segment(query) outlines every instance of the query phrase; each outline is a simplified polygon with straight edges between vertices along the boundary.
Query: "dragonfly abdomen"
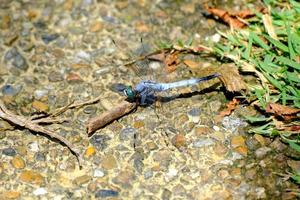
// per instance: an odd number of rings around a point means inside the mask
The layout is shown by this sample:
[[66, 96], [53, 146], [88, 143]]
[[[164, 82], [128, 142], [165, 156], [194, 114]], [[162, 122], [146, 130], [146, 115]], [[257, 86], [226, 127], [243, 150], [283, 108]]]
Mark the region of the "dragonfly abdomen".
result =
[[195, 85], [201, 82], [210, 80], [211, 79], [221, 76], [220, 75], [219, 73], [214, 73], [214, 74], [207, 76], [199, 78], [187, 79], [189, 80], [183, 80], [175, 82], [169, 83], [158, 83], [156, 84], [160, 84], [161, 91], [167, 90], [180, 87], [185, 87]]

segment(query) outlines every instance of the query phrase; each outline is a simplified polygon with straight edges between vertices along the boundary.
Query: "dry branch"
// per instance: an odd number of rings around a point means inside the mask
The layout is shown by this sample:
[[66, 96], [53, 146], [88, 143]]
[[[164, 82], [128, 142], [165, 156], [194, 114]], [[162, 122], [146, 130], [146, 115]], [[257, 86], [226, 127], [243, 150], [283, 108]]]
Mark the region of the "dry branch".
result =
[[87, 123], [86, 127], [88, 135], [90, 136], [97, 130], [101, 128], [115, 120], [129, 113], [134, 110], [137, 106], [137, 104], [135, 103], [131, 103], [124, 101], [124, 102], [120, 104], [120, 105], [113, 109], [105, 112], [100, 115], [90, 119]]
[[44, 126], [38, 125], [41, 123], [53, 123], [58, 121], [61, 122], [61, 121], [62, 120], [45, 118], [41, 119], [37, 119], [27, 118], [23, 116], [19, 115], [17, 115], [8, 110], [2, 100], [0, 98], [0, 118], [1, 118], [12, 123], [16, 125], [30, 130], [38, 133], [42, 133], [50, 137], [58, 140], [67, 146], [70, 150], [76, 157], [78, 160], [80, 166], [80, 156], [79, 152], [72, 143], [71, 143], [63, 137], [50, 130], [43, 127]]

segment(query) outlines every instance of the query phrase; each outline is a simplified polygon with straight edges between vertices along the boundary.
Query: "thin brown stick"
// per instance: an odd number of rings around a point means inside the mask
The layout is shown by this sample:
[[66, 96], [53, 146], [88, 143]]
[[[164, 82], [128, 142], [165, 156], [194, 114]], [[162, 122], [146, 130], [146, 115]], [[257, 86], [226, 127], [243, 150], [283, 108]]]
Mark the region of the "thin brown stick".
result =
[[[19, 115], [17, 115], [8, 110], [0, 98], [0, 118], [1, 118], [14, 124], [38, 133], [42, 133], [52, 138], [54, 138], [58, 140], [67, 146], [70, 150], [75, 155], [78, 160], [80, 167], [80, 162], [81, 158], [80, 157], [79, 150], [75, 148], [75, 146], [63, 137], [50, 130], [38, 125], [38, 123], [42, 123], [42, 120], [32, 120], [31, 118], [27, 118], [23, 116]], [[49, 122], [48, 118], [44, 118], [45, 122]]]
[[90, 136], [97, 130], [101, 128], [115, 120], [129, 113], [134, 110], [137, 106], [137, 104], [135, 103], [130, 103], [126, 101], [120, 104], [120, 105], [113, 109], [105, 112], [100, 115], [90, 119], [87, 123], [86, 126], [87, 134]]

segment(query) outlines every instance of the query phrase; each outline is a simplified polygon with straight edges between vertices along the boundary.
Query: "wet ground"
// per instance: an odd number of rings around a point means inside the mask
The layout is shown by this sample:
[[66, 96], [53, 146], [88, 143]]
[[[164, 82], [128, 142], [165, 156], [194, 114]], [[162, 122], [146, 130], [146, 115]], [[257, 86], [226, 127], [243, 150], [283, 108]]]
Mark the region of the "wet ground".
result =
[[[27, 116], [37, 112], [48, 112], [66, 105], [72, 101], [84, 101], [101, 95], [102, 99], [99, 103], [68, 111], [64, 114], [71, 122], [47, 126], [67, 139], [79, 148], [84, 158], [83, 169], [79, 170], [75, 156], [64, 146], [46, 137], [23, 129], [17, 128], [0, 119], [0, 199], [176, 199], [291, 199], [295, 197], [285, 191], [296, 187], [291, 182], [285, 181], [278, 175], [287, 172], [287, 163], [286, 146], [277, 139], [264, 138], [259, 135], [251, 135], [247, 133], [247, 124], [241, 117], [242, 113], [253, 112], [244, 106], [240, 107], [230, 116], [218, 122], [214, 118], [224, 108], [227, 101], [220, 83], [216, 79], [195, 87], [173, 91], [166, 95], [187, 94], [155, 106], [143, 107], [98, 131], [90, 138], [86, 135], [85, 124], [88, 119], [114, 107], [125, 98], [112, 90], [115, 83], [135, 84], [142, 79], [122, 64], [144, 51], [154, 50], [161, 41], [187, 40], [192, 37], [195, 44], [200, 43], [208, 44], [217, 40], [216, 29], [226, 29], [226, 26], [204, 17], [201, 1], [123, 1], [98, 1], [89, 0], [75, 1], [71, 0], [41, 1], [8, 1], [2, 0], [0, 6], [0, 53], [1, 57], [0, 70], [0, 80], [1, 96], [8, 108], [19, 114]], [[166, 81], [179, 80], [200, 75], [181, 66], [176, 71], [162, 77]], [[222, 65], [213, 59], [200, 60], [204, 66]], [[227, 7], [238, 10], [245, 6], [240, 0], [237, 5], [233, 0]], [[155, 69], [160, 67], [159, 63], [147, 63]], [[225, 2], [215, 1], [216, 6]], [[202, 92], [204, 88], [211, 88]]]

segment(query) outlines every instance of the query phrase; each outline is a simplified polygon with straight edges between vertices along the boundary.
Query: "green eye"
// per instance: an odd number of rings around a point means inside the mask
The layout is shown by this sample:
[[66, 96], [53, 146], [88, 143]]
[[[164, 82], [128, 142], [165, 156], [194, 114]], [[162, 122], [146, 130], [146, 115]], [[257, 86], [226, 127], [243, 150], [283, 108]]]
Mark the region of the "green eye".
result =
[[131, 86], [128, 86], [128, 88], [127, 86], [125, 90], [124, 88], [124, 93], [128, 98], [130, 100], [134, 100], [134, 99], [136, 95], [134, 91]]

